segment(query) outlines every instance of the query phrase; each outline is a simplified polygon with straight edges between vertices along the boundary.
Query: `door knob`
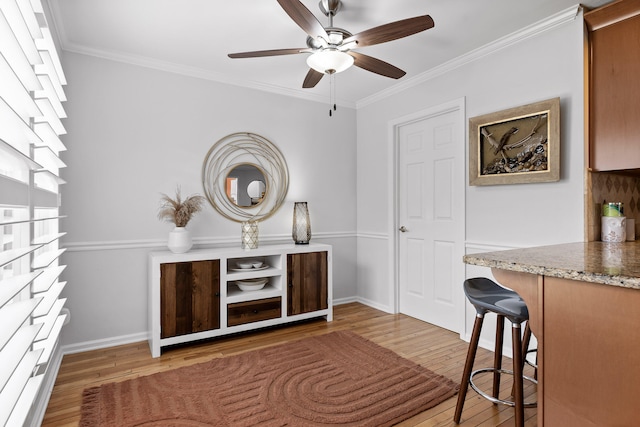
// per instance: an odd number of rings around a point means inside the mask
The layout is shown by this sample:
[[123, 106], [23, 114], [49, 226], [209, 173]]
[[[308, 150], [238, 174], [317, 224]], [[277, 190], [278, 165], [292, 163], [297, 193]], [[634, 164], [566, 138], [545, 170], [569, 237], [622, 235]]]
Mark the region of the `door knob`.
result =
[[403, 233], [408, 231], [408, 230], [405, 226], [401, 226], [399, 229], [399, 231], [403, 232]]

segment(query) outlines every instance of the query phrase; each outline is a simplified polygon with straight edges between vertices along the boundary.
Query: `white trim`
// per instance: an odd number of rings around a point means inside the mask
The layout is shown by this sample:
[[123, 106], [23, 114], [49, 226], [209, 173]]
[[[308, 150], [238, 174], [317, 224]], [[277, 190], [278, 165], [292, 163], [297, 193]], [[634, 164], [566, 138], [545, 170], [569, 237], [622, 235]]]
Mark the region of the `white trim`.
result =
[[426, 71], [387, 88], [372, 95], [356, 101], [356, 109], [364, 107], [380, 101], [401, 92], [433, 79], [465, 65], [492, 54], [500, 50], [527, 39], [536, 36], [554, 28], [576, 19], [580, 12], [581, 6], [577, 4], [558, 13], [540, 21], [494, 41]]
[[[389, 299], [394, 314], [399, 312], [399, 284], [398, 257], [399, 255], [397, 226], [398, 228], [398, 161], [399, 157], [398, 150], [398, 135], [400, 127], [430, 117], [455, 111], [459, 113], [458, 132], [463, 143], [462, 147], [463, 167], [466, 171], [466, 148], [468, 139], [466, 132], [466, 101], [463, 97], [445, 103], [392, 120], [388, 125], [388, 142], [387, 147], [388, 193], [388, 223], [387, 227], [389, 236], [388, 252], [389, 272], [389, 283], [393, 285], [389, 289]], [[460, 333], [465, 330], [464, 299], [461, 292], [456, 298], [457, 302], [456, 308], [461, 322], [458, 328]], [[462, 203], [461, 210], [463, 218], [466, 214], [466, 187], [463, 183], [461, 190]], [[461, 255], [465, 250], [464, 237], [466, 233], [466, 226], [463, 226], [461, 239], [456, 249]], [[465, 276], [463, 263], [457, 273], [461, 283]], [[462, 221], [466, 225], [464, 217]]]
[[393, 308], [387, 305], [380, 304], [379, 302], [374, 301], [364, 298], [358, 296], [354, 298], [354, 302], [357, 302], [375, 309], [385, 312], [385, 313], [394, 314]]
[[74, 344], [64, 345], [62, 347], [62, 351], [64, 355], [72, 354], [106, 348], [128, 344], [139, 342], [147, 342], [150, 336], [148, 331], [120, 336], [88, 341]]
[[[91, 251], [120, 250], [153, 249], [161, 250], [165, 249], [167, 245], [167, 241], [163, 239], [154, 239], [144, 240], [115, 241], [66, 242], [63, 243], [62, 247], [66, 248], [68, 252]], [[228, 236], [226, 237], [197, 237], [193, 238], [194, 246], [231, 246], [240, 244], [239, 236]], [[354, 232], [320, 232], [312, 234], [312, 240], [319, 240], [349, 238], [355, 238], [359, 236]], [[260, 243], [275, 244], [289, 242], [292, 237], [288, 234], [260, 235]]]
[[[72, 344], [65, 345], [61, 347], [60, 358], [60, 362], [62, 355], [72, 354], [96, 350], [135, 343], [147, 343], [151, 334], [147, 331], [138, 333], [88, 341]], [[333, 306], [357, 302], [388, 313], [392, 312], [386, 307], [373, 302], [357, 297], [349, 297], [338, 299], [333, 301]]]
[[[63, 51], [90, 56], [113, 61], [162, 71], [195, 78], [262, 91], [327, 104], [327, 96], [309, 92], [302, 89], [295, 89], [243, 79], [200, 68], [188, 66], [138, 55], [132, 55], [119, 52], [114, 52], [82, 46], [65, 40], [63, 44]], [[356, 109], [355, 102], [337, 98], [336, 102], [340, 107]]]
[[370, 232], [358, 232], [357, 234], [357, 238], [368, 239], [384, 240], [388, 240], [390, 236], [386, 233]]
[[[65, 51], [138, 66], [162, 71], [211, 81], [293, 97], [326, 104], [327, 100], [325, 95], [317, 94], [301, 89], [292, 89], [274, 85], [241, 79], [231, 75], [227, 75], [197, 67], [193, 67], [143, 56], [86, 47], [70, 41], [64, 30], [64, 26], [57, 24], [62, 21], [59, 5], [57, 1], [44, 0], [50, 12], [55, 32], [55, 37], [59, 44], [61, 49]], [[336, 103], [342, 107], [356, 109], [355, 102], [337, 98]]]
[[[326, 103], [326, 96], [312, 93], [299, 89], [293, 89], [252, 81], [245, 80], [200, 68], [187, 66], [137, 55], [132, 55], [104, 50], [90, 48], [70, 42], [64, 30], [64, 26], [57, 24], [61, 21], [58, 1], [42, 0], [46, 4], [53, 24], [53, 33], [61, 49], [66, 51], [168, 72], [203, 79], [307, 100], [315, 102]], [[336, 99], [337, 104], [343, 107], [357, 109], [371, 104], [449, 72], [464, 65], [524, 40], [536, 36], [554, 28], [576, 19], [582, 7], [579, 3], [560, 12], [449, 61], [369, 96], [354, 102], [342, 99]]]
[[[216, 72], [196, 67], [191, 67], [179, 64], [138, 55], [134, 55], [100, 49], [91, 48], [71, 42], [65, 33], [63, 25], [57, 25], [62, 22], [59, 1], [42, 0], [47, 4], [55, 32], [55, 37], [59, 44], [61, 49], [65, 51], [109, 60], [182, 75], [221, 83], [293, 97], [326, 104], [327, 100], [325, 95], [316, 94], [300, 89], [292, 89], [274, 85], [240, 79], [231, 75], [226, 75]], [[337, 98], [336, 103], [342, 107], [356, 109], [355, 102]]]
[[342, 305], [357, 302], [359, 302], [357, 298], [358, 297], [352, 296], [354, 297], [348, 297], [344, 298], [336, 299], [333, 300], [333, 306]]

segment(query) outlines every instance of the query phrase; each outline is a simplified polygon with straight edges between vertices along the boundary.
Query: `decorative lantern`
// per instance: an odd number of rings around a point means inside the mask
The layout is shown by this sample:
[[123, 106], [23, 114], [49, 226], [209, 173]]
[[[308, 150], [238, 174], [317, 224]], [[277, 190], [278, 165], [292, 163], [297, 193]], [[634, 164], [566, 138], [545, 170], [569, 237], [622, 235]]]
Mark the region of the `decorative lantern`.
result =
[[242, 240], [241, 245], [242, 249], [254, 249], [258, 248], [259, 239], [258, 238], [258, 222], [241, 222], [242, 234]]
[[308, 244], [311, 238], [311, 231], [309, 213], [307, 205], [307, 202], [295, 202], [294, 207], [293, 222], [292, 235], [293, 239], [296, 244]]

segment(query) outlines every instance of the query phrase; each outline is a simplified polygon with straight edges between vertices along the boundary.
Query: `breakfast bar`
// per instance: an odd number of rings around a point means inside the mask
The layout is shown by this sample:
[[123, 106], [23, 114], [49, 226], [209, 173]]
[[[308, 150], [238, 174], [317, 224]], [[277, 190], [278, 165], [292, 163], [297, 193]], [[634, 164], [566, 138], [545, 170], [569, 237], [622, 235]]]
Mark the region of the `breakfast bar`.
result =
[[525, 300], [529, 309], [530, 326], [538, 341], [538, 426], [572, 426], [637, 425], [640, 413], [637, 397], [640, 386], [640, 242], [615, 243], [583, 242], [465, 255], [464, 263], [489, 267], [498, 283], [515, 291]]

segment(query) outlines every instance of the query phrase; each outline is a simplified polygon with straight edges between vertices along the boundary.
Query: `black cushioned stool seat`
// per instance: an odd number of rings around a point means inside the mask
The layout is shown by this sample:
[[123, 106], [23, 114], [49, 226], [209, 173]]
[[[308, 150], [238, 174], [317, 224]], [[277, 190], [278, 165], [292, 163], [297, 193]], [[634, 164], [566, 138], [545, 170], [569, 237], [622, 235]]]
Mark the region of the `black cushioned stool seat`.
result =
[[[524, 426], [524, 406], [535, 406], [535, 403], [525, 403], [523, 395], [523, 380], [536, 381], [523, 375], [524, 358], [523, 341], [521, 334], [521, 325], [529, 319], [528, 309], [521, 297], [515, 292], [502, 287], [491, 280], [486, 278], [471, 278], [464, 282], [464, 291], [469, 301], [475, 308], [477, 313], [462, 378], [454, 419], [456, 423], [460, 422], [463, 407], [469, 384], [482, 396], [495, 403], [500, 403], [515, 406], [515, 415], [516, 427]], [[494, 367], [472, 371], [481, 331], [484, 316], [488, 311], [497, 314], [496, 338], [496, 344], [494, 356]], [[513, 371], [501, 370], [504, 323], [506, 317], [512, 324], [513, 360]], [[502, 400], [498, 398], [501, 373], [513, 374], [514, 380], [513, 393], [514, 397], [513, 401]], [[473, 382], [473, 376], [481, 372], [493, 372], [493, 391], [492, 396], [487, 395], [476, 387]], [[524, 342], [528, 343], [530, 335], [524, 338]]]

